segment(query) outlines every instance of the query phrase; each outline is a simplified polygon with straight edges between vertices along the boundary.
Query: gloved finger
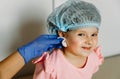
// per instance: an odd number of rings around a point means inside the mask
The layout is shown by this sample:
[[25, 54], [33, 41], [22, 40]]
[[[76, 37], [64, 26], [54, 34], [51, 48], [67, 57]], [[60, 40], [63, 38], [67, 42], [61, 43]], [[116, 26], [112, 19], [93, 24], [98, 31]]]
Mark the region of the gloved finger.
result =
[[54, 44], [54, 48], [62, 48], [63, 47], [62, 42], [58, 44]]
[[58, 41], [62, 41], [61, 42], [65, 39], [61, 38], [56, 38], [60, 40]]
[[[56, 48], [54, 48], [49, 48], [48, 51], [51, 52]], [[57, 49], [63, 48], [61, 47], [59, 47], [59, 48], [57, 46]]]
[[59, 49], [57, 48], [62, 48], [62, 45], [58, 44], [60, 45], [55, 44], [54, 45], [50, 45], [47, 50], [47, 51], [51, 51], [56, 48]]
[[56, 48], [62, 48], [63, 47], [62, 44], [60, 44], [55, 47]]
[[54, 45], [50, 45], [47, 49], [47, 51], [52, 52], [54, 48]]
[[40, 36], [42, 37], [50, 39], [53, 39], [58, 37], [59, 36], [55, 35], [44, 34], [42, 35]]
[[51, 47], [56, 48], [58, 49], [63, 47], [62, 44], [55, 44]]
[[59, 39], [51, 39], [50, 41], [50, 38], [48, 43], [51, 44], [60, 44], [61, 43], [63, 39], [61, 38]]
[[49, 48], [48, 51], [51, 52], [53, 51], [53, 48]]

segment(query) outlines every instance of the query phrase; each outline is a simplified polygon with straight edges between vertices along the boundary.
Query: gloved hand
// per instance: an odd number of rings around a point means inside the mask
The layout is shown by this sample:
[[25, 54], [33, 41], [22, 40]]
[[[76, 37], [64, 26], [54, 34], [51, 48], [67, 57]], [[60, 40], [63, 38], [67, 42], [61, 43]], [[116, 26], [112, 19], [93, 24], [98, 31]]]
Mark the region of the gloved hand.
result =
[[57, 39], [59, 38], [55, 35], [41, 35], [41, 36], [29, 43], [19, 48], [18, 47], [18, 51], [24, 59], [26, 64], [27, 63], [32, 59], [40, 56], [45, 52], [48, 51], [52, 51], [53, 48], [62, 48], [62, 44], [61, 43], [63, 39], [61, 38]]

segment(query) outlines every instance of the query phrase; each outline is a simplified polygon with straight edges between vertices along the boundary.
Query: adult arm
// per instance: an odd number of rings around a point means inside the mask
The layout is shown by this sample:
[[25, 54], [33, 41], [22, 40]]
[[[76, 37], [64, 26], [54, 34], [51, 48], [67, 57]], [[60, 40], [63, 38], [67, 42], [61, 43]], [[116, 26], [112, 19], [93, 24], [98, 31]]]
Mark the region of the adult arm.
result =
[[55, 35], [42, 35], [40, 36], [34, 40], [29, 43], [18, 48], [18, 51], [14, 52], [13, 54], [9, 56], [4, 60], [0, 62], [0, 77], [1, 77], [0, 79], [9, 79], [13, 77], [20, 69], [32, 59], [38, 57], [40, 57], [43, 53], [47, 51], [51, 51], [55, 48], [61, 48], [62, 46], [61, 41], [64, 40], [59, 38]]
[[15, 52], [2, 61], [0, 63], [0, 79], [10, 79], [19, 71], [20, 71], [21, 68], [25, 65], [23, 57], [20, 55], [18, 51]]

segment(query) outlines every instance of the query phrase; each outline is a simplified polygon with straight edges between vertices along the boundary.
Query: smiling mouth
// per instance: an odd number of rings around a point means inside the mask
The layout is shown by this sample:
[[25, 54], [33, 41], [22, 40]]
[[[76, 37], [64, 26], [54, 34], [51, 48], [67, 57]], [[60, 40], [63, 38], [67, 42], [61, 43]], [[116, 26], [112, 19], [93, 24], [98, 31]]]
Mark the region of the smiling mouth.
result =
[[92, 48], [90, 47], [81, 47], [85, 50], [90, 50]]

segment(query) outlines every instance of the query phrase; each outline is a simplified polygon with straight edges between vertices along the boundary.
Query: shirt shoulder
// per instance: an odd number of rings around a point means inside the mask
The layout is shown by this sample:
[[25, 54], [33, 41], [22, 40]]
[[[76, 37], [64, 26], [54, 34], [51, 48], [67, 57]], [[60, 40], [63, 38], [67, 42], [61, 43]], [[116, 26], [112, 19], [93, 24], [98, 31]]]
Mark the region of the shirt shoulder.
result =
[[104, 61], [104, 57], [101, 52], [101, 47], [100, 46], [95, 49], [94, 50], [94, 54], [96, 55], [97, 59], [97, 60], [96, 64], [101, 65]]
[[[55, 79], [56, 77], [56, 73], [57, 75], [56, 71], [58, 64], [57, 66], [58, 60], [60, 56], [58, 53], [62, 53], [57, 50], [55, 50], [51, 53], [45, 52], [44, 53], [41, 57], [34, 61], [35, 64], [36, 62], [36, 65], [34, 75], [34, 79], [40, 78], [43, 79]], [[47, 77], [49, 78], [46, 78]]]
[[89, 57], [90, 59], [90, 64], [93, 65], [93, 73], [97, 72], [99, 70], [99, 66], [103, 64], [104, 60], [104, 58], [101, 52], [101, 47], [98, 47], [95, 49], [94, 50]]

